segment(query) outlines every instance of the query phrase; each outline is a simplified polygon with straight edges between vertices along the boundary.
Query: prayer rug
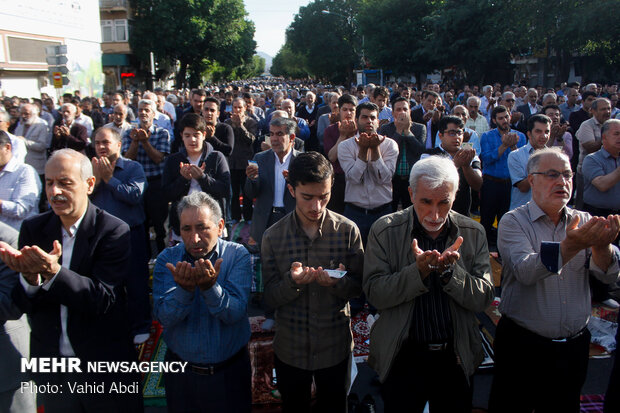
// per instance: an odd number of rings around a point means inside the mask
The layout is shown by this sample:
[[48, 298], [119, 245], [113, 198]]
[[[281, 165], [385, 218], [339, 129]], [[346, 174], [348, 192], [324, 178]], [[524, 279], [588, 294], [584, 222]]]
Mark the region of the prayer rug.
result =
[[[163, 362], [167, 347], [161, 336], [163, 328], [157, 321], [153, 321], [151, 328], [149, 339], [144, 344], [140, 346], [139, 359], [142, 362], [150, 362], [154, 361]], [[145, 406], [166, 406], [165, 391], [162, 374], [158, 372], [143, 373], [143, 397]]]
[[366, 320], [369, 314], [366, 306], [362, 310], [355, 315], [351, 320], [351, 329], [353, 334], [354, 344], [353, 356], [356, 363], [366, 361], [369, 353], [370, 329]]
[[580, 413], [603, 413], [603, 409], [604, 395], [581, 395], [580, 398], [581, 402]]

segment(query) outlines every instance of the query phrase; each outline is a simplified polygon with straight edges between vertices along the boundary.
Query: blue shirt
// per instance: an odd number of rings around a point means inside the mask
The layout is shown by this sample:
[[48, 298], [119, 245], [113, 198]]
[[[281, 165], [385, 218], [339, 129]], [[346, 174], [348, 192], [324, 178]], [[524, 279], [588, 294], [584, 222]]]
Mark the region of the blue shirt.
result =
[[[481, 153], [481, 158], [483, 166], [483, 175], [489, 175], [497, 178], [506, 179], [510, 179], [510, 173], [508, 169], [507, 158], [512, 149], [508, 148], [503, 152], [501, 157], [498, 156], [498, 150], [502, 143], [500, 134], [497, 128], [486, 132], [480, 137]], [[511, 129], [510, 132], [515, 133], [519, 136], [517, 147], [523, 147], [526, 143], [526, 138], [524, 134], [520, 132]]]
[[[171, 140], [169, 132], [165, 129], [160, 127], [156, 127], [153, 123], [149, 130], [151, 134], [148, 141], [155, 149], [163, 153], [166, 155], [170, 153]], [[163, 172], [164, 162], [157, 164], [150, 158], [141, 143], [140, 143], [135, 160], [141, 164], [147, 178], [161, 176]], [[122, 154], [126, 153], [132, 142], [130, 135], [132, 128], [125, 132], [122, 139]]]
[[144, 223], [145, 217], [142, 201], [143, 194], [146, 187], [146, 177], [143, 168], [138, 162], [121, 157], [119, 157], [116, 162], [112, 178], [106, 183], [103, 181], [96, 186], [91, 197], [91, 202], [100, 208], [122, 220], [131, 227]]
[[531, 200], [531, 188], [526, 192], [521, 192], [516, 185], [519, 181], [520, 182], [528, 177], [527, 168], [527, 164], [530, 156], [534, 151], [534, 149], [529, 142], [526, 145], [512, 152], [508, 156], [508, 165], [512, 187], [511, 192], [510, 211], [522, 205], [524, 205]]
[[194, 262], [186, 252], [184, 244], [180, 243], [161, 252], [156, 261], [153, 278], [153, 306], [154, 316], [163, 326], [163, 337], [168, 347], [182, 359], [194, 363], [210, 364], [225, 361], [238, 352], [250, 339], [250, 328], [247, 312], [247, 306], [252, 277], [250, 255], [242, 245], [218, 239], [215, 249], [215, 253], [209, 258], [213, 264], [219, 256], [223, 259], [217, 281], [209, 290], [201, 291], [197, 286], [195, 292], [189, 292], [175, 284], [172, 273], [165, 267], [166, 263], [175, 264], [180, 261]]
[[612, 188], [605, 192], [601, 192], [592, 184], [592, 180], [597, 177], [607, 175], [617, 169], [620, 164], [620, 158], [615, 158], [603, 148], [585, 157], [582, 166], [582, 173], [584, 177], [584, 202], [595, 207], [605, 209], [620, 210], [620, 183], [616, 183]]

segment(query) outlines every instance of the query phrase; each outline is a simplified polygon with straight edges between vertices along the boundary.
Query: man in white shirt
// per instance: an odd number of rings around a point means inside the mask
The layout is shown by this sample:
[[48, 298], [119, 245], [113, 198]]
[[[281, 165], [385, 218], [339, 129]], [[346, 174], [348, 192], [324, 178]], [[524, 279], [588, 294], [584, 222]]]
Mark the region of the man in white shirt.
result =
[[472, 96], [467, 99], [467, 109], [469, 113], [469, 117], [464, 127], [474, 130], [480, 137], [484, 133], [490, 130], [489, 124], [486, 118], [480, 115], [479, 111], [481, 103], [480, 97]]
[[360, 230], [363, 242], [365, 245], [370, 228], [375, 221], [381, 217], [392, 212], [392, 178], [395, 172], [399, 150], [398, 145], [394, 140], [377, 134], [378, 124], [378, 107], [373, 103], [367, 102], [356, 106], [356, 120], [358, 133], [352, 137], [341, 142], [338, 146], [338, 160], [345, 174], [346, 185], [345, 190], [345, 203], [344, 216], [355, 222]]
[[113, 111], [110, 115], [110, 122], [103, 126], [116, 130], [122, 137], [126, 132], [126, 131], [132, 128], [132, 125], [126, 121], [127, 113], [127, 107], [122, 103], [114, 106]]
[[73, 99], [72, 102], [75, 106], [77, 110], [76, 113], [75, 120], [74, 118], [75, 123], [79, 124], [85, 127], [89, 138], [90, 143], [90, 138], [94, 129], [94, 125], [91, 117], [86, 115], [82, 112], [82, 108], [79, 99]]
[[12, 154], [12, 147], [10, 138], [6, 132], [0, 131], [0, 220], [17, 230], [19, 230], [23, 220], [38, 213], [37, 207], [41, 190], [41, 182], [34, 168], [13, 157]]

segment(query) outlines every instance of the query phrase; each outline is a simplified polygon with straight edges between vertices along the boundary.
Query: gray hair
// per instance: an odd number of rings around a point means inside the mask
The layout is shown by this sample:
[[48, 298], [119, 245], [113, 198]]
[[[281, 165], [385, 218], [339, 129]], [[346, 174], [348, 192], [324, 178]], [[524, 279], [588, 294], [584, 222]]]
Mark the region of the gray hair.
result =
[[148, 99], [140, 99], [138, 103], [138, 108], [143, 105], [148, 105], [153, 113], [156, 113], [157, 111], [157, 107], [156, 103], [152, 100]]
[[296, 122], [293, 120], [287, 117], [276, 117], [278, 118], [273, 118], [270, 122], [270, 126], [283, 127], [284, 127], [287, 134], [290, 135], [295, 133], [297, 126]]
[[467, 104], [469, 105], [472, 100], [475, 102], [479, 105], [480, 105], [480, 98], [479, 98], [476, 96], [472, 96], [467, 99]]
[[516, 97], [514, 93], [510, 91], [505, 91], [501, 96], [501, 100], [505, 100], [509, 97], [512, 96], [514, 98]]
[[603, 123], [601, 131], [601, 135], [605, 135], [612, 127], [614, 125], [620, 125], [620, 119], [609, 119]]
[[493, 87], [490, 85], [485, 85], [484, 87], [483, 85], [482, 92], [485, 93], [488, 91], [492, 91]]
[[555, 103], [556, 101], [557, 103], [557, 95], [554, 93], [550, 92], [545, 94], [544, 93], [542, 100], [543, 101], [549, 97], [553, 97]]
[[599, 86], [595, 83], [590, 83], [585, 86], [584, 91], [596, 91], [596, 90], [598, 87]]
[[415, 194], [419, 180], [423, 180], [432, 190], [438, 188], [447, 183], [451, 185], [453, 194], [456, 194], [459, 184], [459, 178], [458, 171], [452, 160], [445, 156], [434, 155], [418, 161], [413, 166], [410, 173], [409, 184], [412, 191], [412, 195], [416, 195]]
[[70, 109], [71, 112], [75, 114], [76, 112], [77, 114], [77, 106], [72, 103], [64, 103], [61, 107], [61, 111], [65, 109], [66, 108]]
[[289, 118], [289, 116], [287, 112], [283, 110], [276, 110], [272, 112], [271, 117], [272, 121], [273, 119], [282, 118]]
[[534, 172], [538, 172], [538, 168], [541, 158], [548, 155], [552, 155], [556, 157], [565, 161], [570, 164], [570, 160], [566, 154], [562, 150], [562, 148], [557, 146], [553, 147], [546, 147], [542, 149], [536, 150], [530, 157], [527, 164], [527, 170], [528, 176]]
[[598, 105], [602, 104], [604, 102], [609, 103], [607, 104], [611, 105], [611, 101], [606, 98], [598, 98], [592, 102], [591, 107], [592, 110], [596, 110], [598, 109]]
[[222, 212], [220, 207], [216, 200], [204, 192], [200, 191], [196, 191], [182, 198], [177, 207], [177, 211], [179, 218], [184, 210], [192, 208], [198, 209], [204, 207], [208, 208], [211, 213], [211, 218], [214, 223], [218, 225], [222, 217]]
[[170, 94], [166, 97], [166, 101], [167, 101], [175, 105], [178, 103], [178, 99], [176, 95], [172, 94]]
[[64, 148], [53, 152], [47, 161], [46, 165], [50, 163], [58, 158], [72, 158], [79, 161], [80, 169], [80, 175], [81, 179], [85, 181], [89, 178], [94, 176], [91, 161], [83, 154], [72, 149], [68, 148]]
[[0, 122], [5, 122], [9, 123], [10, 121], [10, 116], [8, 112], [7, 112], [4, 107], [0, 108]]
[[38, 115], [39, 115], [39, 108], [37, 105], [29, 103], [25, 103], [20, 106], [20, 111], [21, 113], [21, 109], [28, 108], [32, 111], [33, 114]]

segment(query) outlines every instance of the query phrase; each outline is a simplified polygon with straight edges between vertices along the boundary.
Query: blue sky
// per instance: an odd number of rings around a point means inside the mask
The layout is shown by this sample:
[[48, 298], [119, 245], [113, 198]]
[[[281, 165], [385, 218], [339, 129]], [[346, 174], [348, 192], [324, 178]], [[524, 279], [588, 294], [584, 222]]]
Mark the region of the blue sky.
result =
[[257, 50], [274, 57], [285, 41], [285, 30], [291, 23], [300, 6], [304, 6], [311, 2], [308, 0], [244, 0], [245, 8], [249, 15], [248, 18], [255, 23], [255, 35], [254, 39], [257, 43]]

